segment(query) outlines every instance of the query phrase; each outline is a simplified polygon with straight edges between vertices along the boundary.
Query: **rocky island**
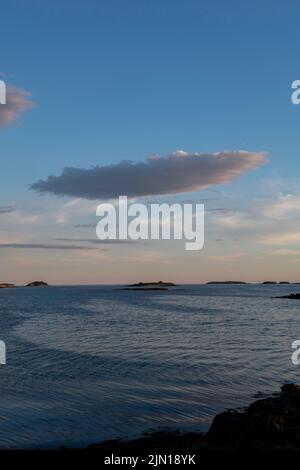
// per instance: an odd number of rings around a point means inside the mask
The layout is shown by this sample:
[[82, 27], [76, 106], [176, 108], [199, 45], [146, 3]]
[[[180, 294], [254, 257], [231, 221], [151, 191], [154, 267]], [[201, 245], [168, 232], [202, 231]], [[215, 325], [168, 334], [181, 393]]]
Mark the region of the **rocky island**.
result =
[[155, 281], [157, 282], [141, 282], [129, 285], [128, 287], [146, 287], [150, 286], [150, 287], [154, 286], [158, 286], [158, 287], [162, 286], [166, 287], [175, 286], [175, 284], [171, 282], [157, 281], [159, 282]]
[[238, 284], [236, 285], [243, 284], [247, 284], [247, 282], [243, 281], [232, 281], [228, 280], [230, 281], [210, 281], [206, 283], [206, 285], [217, 284]]
[[26, 287], [44, 287], [49, 285], [46, 282], [42, 281], [33, 281], [26, 285]]
[[0, 288], [12, 288], [17, 287], [13, 284], [7, 283], [0, 283]]
[[169, 290], [168, 287], [173, 287], [176, 285], [175, 284], [171, 282], [167, 282], [160, 281], [156, 282], [141, 282], [133, 284], [130, 285], [124, 288], [123, 289], [123, 290], [144, 291], [164, 291]]

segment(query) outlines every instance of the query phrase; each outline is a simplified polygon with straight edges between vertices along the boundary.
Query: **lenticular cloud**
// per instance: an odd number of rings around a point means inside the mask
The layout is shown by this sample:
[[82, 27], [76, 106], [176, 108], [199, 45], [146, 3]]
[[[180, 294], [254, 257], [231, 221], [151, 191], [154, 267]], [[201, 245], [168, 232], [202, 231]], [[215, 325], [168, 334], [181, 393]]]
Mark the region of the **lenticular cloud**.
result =
[[51, 175], [45, 180], [40, 180], [31, 185], [31, 189], [35, 190], [41, 193], [47, 193], [84, 198], [92, 200], [99, 199], [109, 199], [124, 195], [132, 197], [155, 195], [177, 194], [205, 189], [210, 186], [229, 182], [250, 170], [253, 170], [266, 162], [267, 157], [265, 152], [227, 151], [215, 153], [189, 153], [181, 150], [165, 157], [153, 156], [142, 162], [121, 161], [120, 163], [106, 166], [96, 166], [88, 169], [65, 167], [60, 176]]

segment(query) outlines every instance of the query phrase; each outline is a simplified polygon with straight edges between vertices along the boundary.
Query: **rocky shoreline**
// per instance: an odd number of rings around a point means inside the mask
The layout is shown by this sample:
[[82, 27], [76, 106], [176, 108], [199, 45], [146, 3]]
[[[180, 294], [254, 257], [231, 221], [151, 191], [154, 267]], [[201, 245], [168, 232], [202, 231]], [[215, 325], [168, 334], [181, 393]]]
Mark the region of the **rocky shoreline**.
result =
[[300, 300], [300, 293], [292, 293], [288, 295], [278, 296], [274, 297], [276, 298], [291, 299], [293, 299]]
[[300, 385], [292, 384], [287, 384], [281, 387], [281, 391], [269, 397], [256, 400], [246, 408], [242, 410], [228, 410], [216, 415], [207, 434], [198, 433], [162, 432], [151, 433], [131, 441], [113, 440], [90, 446], [88, 450], [96, 450], [104, 454], [114, 453], [132, 455], [139, 455], [153, 452], [160, 453], [199, 453], [213, 451], [271, 451], [275, 450], [286, 451], [300, 451]]
[[[178, 431], [170, 432], [165, 431], [149, 433], [131, 441], [121, 440], [112, 440], [92, 445], [83, 449], [78, 449], [62, 447], [55, 450], [38, 450], [0, 451], [1, 463], [30, 463], [33, 468], [53, 468], [53, 464], [58, 468], [65, 468], [65, 464], [84, 464], [93, 463], [118, 465], [122, 468], [152, 468], [159, 457], [174, 462], [176, 456], [191, 457], [195, 463], [194, 468], [203, 468], [204, 464], [210, 466], [215, 459], [218, 464], [221, 457], [223, 465], [228, 460], [230, 466], [237, 464], [239, 469], [246, 464], [244, 458], [247, 454], [247, 462], [253, 461], [261, 463], [261, 456], [265, 454], [270, 464], [273, 455], [277, 463], [281, 462], [286, 469], [290, 455], [293, 463], [300, 450], [300, 385], [287, 384], [282, 387], [280, 392], [276, 393], [269, 397], [254, 401], [251, 405], [242, 410], [227, 410], [217, 415], [214, 419], [209, 430], [206, 434], [198, 432], [183, 433]], [[157, 464], [156, 468], [165, 466]]]

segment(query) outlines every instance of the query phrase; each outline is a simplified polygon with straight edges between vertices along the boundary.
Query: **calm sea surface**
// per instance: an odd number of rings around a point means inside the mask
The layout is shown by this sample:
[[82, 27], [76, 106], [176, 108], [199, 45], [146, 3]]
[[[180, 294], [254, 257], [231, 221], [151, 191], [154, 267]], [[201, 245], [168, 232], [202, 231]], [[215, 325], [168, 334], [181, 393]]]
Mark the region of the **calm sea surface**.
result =
[[0, 448], [26, 448], [68, 446], [83, 446], [115, 437], [132, 437], [151, 429], [166, 428], [205, 430], [215, 414], [227, 408], [248, 405], [258, 392], [269, 393], [277, 390], [283, 382], [300, 382], [300, 367], [291, 363], [291, 342], [300, 338], [300, 301], [272, 298], [272, 296], [300, 291], [300, 286], [224, 285], [178, 287], [171, 291], [147, 292], [124, 291], [117, 287], [98, 287], [92, 286], [0, 289], [0, 338], [7, 343], [7, 365], [0, 367]]

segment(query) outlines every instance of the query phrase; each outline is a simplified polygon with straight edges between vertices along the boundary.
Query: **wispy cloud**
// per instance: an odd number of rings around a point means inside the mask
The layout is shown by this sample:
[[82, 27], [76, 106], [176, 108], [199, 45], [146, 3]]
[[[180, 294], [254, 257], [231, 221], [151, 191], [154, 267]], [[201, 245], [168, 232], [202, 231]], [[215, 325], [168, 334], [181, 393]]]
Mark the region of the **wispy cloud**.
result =
[[286, 195], [278, 194], [270, 200], [257, 200], [248, 207], [244, 208], [242, 212], [234, 211], [227, 213], [215, 215], [212, 220], [215, 225], [228, 233], [232, 235], [242, 232], [244, 241], [248, 235], [253, 241], [270, 245], [284, 245], [300, 243], [300, 225], [299, 221], [300, 209], [300, 198], [299, 194], [290, 194]]
[[71, 245], [48, 244], [32, 243], [0, 243], [0, 249], [31, 249], [54, 250], [95, 250], [98, 248], [89, 246]]
[[132, 197], [137, 197], [153, 195], [175, 194], [200, 190], [210, 186], [229, 182], [245, 173], [258, 167], [266, 162], [267, 158], [265, 152], [227, 151], [209, 154], [195, 153], [188, 153], [184, 151], [178, 151], [166, 157], [152, 156], [143, 162], [135, 163], [127, 161], [123, 161], [117, 164], [106, 166], [98, 166], [88, 169], [66, 167], [60, 176], [51, 175], [45, 180], [41, 180], [31, 185], [31, 189], [35, 190], [41, 193], [52, 193], [56, 195], [63, 195], [83, 198], [92, 200], [99, 199], [111, 199], [123, 194]]
[[289, 245], [300, 244], [300, 230], [296, 230], [298, 231], [290, 231], [275, 233], [269, 233], [263, 236], [259, 239], [260, 242], [269, 245]]
[[298, 195], [289, 194], [285, 195], [279, 194], [277, 200], [273, 203], [266, 207], [263, 213], [268, 217], [276, 219], [282, 219], [291, 215], [295, 215], [300, 213], [300, 196]]
[[280, 249], [277, 249], [267, 253], [268, 254], [274, 255], [277, 256], [300, 256], [300, 251], [299, 249], [295, 249], [284, 248]]
[[121, 240], [115, 239], [117, 240], [112, 239], [102, 240], [95, 238], [96, 239], [90, 238], [54, 238], [55, 241], [64, 242], [75, 242], [73, 243], [82, 242], [94, 244], [129, 244], [138, 243], [138, 241], [126, 240]]
[[0, 127], [3, 127], [13, 123], [27, 110], [31, 108], [33, 105], [31, 98], [31, 93], [16, 87], [8, 86], [6, 96], [6, 104], [0, 104]]
[[254, 224], [254, 221], [251, 216], [250, 214], [238, 212], [234, 212], [226, 214], [215, 217], [214, 222], [218, 225], [223, 228], [230, 229], [238, 229], [240, 230], [252, 228]]
[[243, 256], [243, 253], [229, 253], [227, 254], [217, 255], [213, 255], [209, 256], [209, 259], [222, 262], [231, 262], [235, 261], [239, 259]]
[[[205, 209], [207, 213], [208, 212], [223, 213], [229, 213], [230, 211], [230, 209], [224, 207], [221, 207], [217, 208], [207, 208]], [[202, 200], [201, 201], [202, 203]]]
[[237, 235], [239, 244], [243, 243], [254, 247], [258, 252], [262, 252], [262, 245], [274, 249], [267, 252], [263, 251], [264, 256], [276, 257], [278, 261], [282, 257], [286, 257], [289, 262], [290, 257], [300, 257], [300, 221], [299, 217], [300, 213], [300, 196], [298, 191], [294, 194], [288, 194], [284, 195], [280, 193], [263, 198], [256, 198], [248, 205], [241, 206], [241, 210], [222, 214], [214, 214], [210, 220], [212, 226], [214, 226], [218, 237], [225, 238], [233, 243]]
[[16, 211], [16, 207], [12, 206], [0, 206], [0, 214], [9, 214]]

